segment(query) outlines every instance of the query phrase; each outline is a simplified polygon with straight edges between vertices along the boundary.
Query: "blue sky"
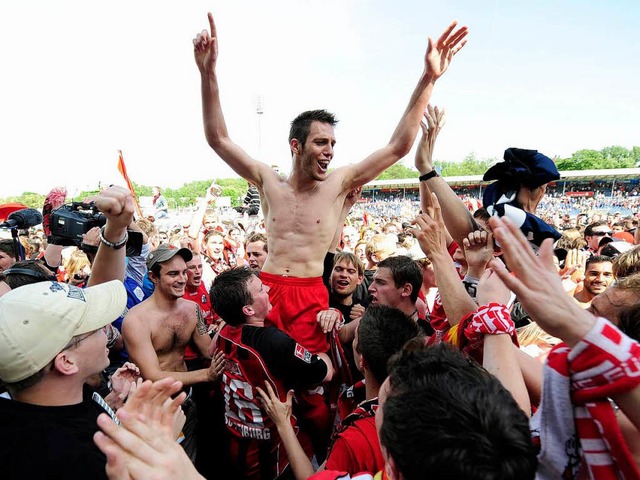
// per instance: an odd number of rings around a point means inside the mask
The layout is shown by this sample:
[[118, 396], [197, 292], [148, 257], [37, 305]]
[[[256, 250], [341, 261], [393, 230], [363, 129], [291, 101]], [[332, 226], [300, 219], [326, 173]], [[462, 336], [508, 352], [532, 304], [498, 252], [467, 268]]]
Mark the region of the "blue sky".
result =
[[[577, 149], [640, 145], [639, 40], [640, 1], [585, 2], [571, 1], [405, 1], [359, 0], [293, 1], [123, 1], [104, 2], [31, 0], [31, 2], [0, 2], [0, 60], [4, 68], [0, 80], [0, 134], [5, 175], [0, 197], [28, 191], [46, 192], [51, 186], [64, 185], [71, 190], [96, 186], [98, 181], [120, 182], [115, 166], [118, 148], [123, 150], [131, 178], [138, 183], [177, 186], [189, 180], [234, 175], [207, 146], [202, 132], [198, 73], [193, 60], [191, 39], [207, 25], [206, 11], [214, 11], [220, 36], [219, 73], [223, 106], [232, 138], [251, 154], [268, 163], [278, 164], [286, 172], [291, 167], [287, 138], [289, 120], [303, 110], [323, 107], [335, 112], [340, 120], [336, 133], [338, 142], [333, 167], [358, 161], [388, 141], [422, 69], [427, 35], [437, 37], [453, 18], [470, 27], [469, 42], [437, 84], [431, 101], [448, 109], [448, 117], [434, 154], [439, 160], [455, 161], [472, 152], [481, 158], [500, 157], [505, 148], [515, 146], [537, 149], [550, 156], [567, 156]], [[265, 108], [259, 126], [254, 103], [259, 95]], [[403, 162], [411, 166], [413, 152]], [[6, 168], [13, 168], [10, 182]]]

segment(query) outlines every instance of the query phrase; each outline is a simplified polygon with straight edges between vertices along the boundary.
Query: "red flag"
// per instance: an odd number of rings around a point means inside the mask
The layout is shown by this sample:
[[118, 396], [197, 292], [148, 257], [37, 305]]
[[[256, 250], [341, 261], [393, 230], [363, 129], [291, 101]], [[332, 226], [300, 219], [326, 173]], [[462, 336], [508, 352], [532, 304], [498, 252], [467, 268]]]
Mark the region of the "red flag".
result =
[[140, 207], [132, 184], [129, 178], [124, 161], [122, 151], [118, 149], [119, 157], [117, 167], [126, 182], [128, 187], [132, 194], [136, 211], [138, 218], [143, 218], [142, 212]]

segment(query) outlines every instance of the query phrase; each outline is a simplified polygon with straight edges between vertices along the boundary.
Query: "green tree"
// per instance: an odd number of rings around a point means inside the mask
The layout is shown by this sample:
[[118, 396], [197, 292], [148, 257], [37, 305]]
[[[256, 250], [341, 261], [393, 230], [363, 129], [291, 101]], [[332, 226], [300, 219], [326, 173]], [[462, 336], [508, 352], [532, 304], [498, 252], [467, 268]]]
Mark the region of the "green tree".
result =
[[436, 167], [441, 169], [441, 175], [446, 176], [482, 175], [496, 162], [496, 158], [481, 160], [477, 159], [474, 153], [470, 153], [460, 162], [436, 162]]
[[45, 198], [45, 195], [40, 194], [32, 192], [25, 192], [18, 196], [13, 196], [0, 199], [0, 204], [5, 203], [20, 203], [25, 205], [30, 208], [41, 209], [43, 206]]
[[620, 146], [606, 147], [599, 151], [588, 149], [579, 150], [573, 153], [571, 157], [559, 160], [556, 164], [559, 170], [576, 170], [599, 169], [628, 168], [636, 166], [640, 160], [640, 147], [634, 147], [630, 150]]
[[399, 179], [414, 178], [419, 174], [415, 169], [407, 167], [401, 163], [398, 162], [388, 168], [377, 178], [378, 180]]

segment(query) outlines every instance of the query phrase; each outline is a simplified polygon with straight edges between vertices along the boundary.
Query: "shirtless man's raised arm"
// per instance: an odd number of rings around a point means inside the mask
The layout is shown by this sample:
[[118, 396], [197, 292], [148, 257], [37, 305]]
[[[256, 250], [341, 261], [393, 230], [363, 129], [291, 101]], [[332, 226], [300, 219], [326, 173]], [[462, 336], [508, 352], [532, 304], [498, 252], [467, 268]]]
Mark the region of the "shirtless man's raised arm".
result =
[[371, 181], [409, 152], [413, 144], [420, 125], [421, 118], [428, 104], [435, 83], [446, 71], [453, 57], [466, 43], [467, 27], [462, 27], [455, 31], [458, 22], [454, 21], [443, 33], [435, 43], [429, 37], [428, 46], [425, 58], [425, 68], [411, 97], [408, 105], [395, 130], [388, 144], [362, 161], [346, 168], [347, 172], [345, 179], [345, 190], [350, 190]]
[[208, 18], [211, 32], [204, 30], [193, 40], [194, 46], [194, 56], [201, 75], [201, 85], [204, 129], [208, 143], [221, 158], [238, 174], [261, 188], [264, 174], [269, 172], [273, 175], [277, 175], [267, 165], [252, 158], [240, 147], [230, 139], [220, 102], [218, 80], [217, 82], [216, 66], [218, 55], [218, 38], [213, 16], [210, 12]]

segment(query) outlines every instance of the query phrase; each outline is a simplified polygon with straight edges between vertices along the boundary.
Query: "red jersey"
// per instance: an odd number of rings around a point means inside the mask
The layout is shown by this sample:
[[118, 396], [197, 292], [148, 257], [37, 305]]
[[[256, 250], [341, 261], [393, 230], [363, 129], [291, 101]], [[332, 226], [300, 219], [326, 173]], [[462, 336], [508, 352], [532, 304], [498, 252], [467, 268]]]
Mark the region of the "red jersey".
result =
[[[289, 462], [275, 426], [262, 407], [255, 386], [263, 387], [265, 380], [271, 384], [281, 401], [286, 401], [287, 391], [283, 381], [272, 374], [260, 354], [253, 348], [245, 344], [242, 338], [243, 326], [233, 327], [227, 325], [218, 333], [217, 348], [225, 353], [225, 367], [222, 377], [221, 385], [225, 404], [225, 423], [232, 436], [230, 450], [232, 463], [243, 473], [243, 477], [249, 479], [265, 478], [265, 459], [268, 464], [269, 477], [275, 478], [283, 472]], [[312, 357], [310, 353], [290, 339], [287, 339], [302, 352], [302, 356]], [[309, 452], [309, 442], [300, 438], [301, 443]], [[259, 328], [264, 334], [272, 329]], [[292, 416], [294, 428], [296, 419]], [[278, 335], [284, 335], [275, 329]], [[298, 356], [296, 351], [290, 354]]]
[[[190, 291], [186, 289], [182, 298], [193, 301], [198, 304], [203, 315], [206, 325], [212, 325], [213, 317], [210, 299], [204, 283], [201, 283], [196, 291]], [[200, 358], [200, 354], [193, 349], [190, 345], [186, 345], [184, 356], [185, 361]]]
[[378, 399], [376, 398], [360, 403], [356, 409], [342, 421], [336, 433], [326, 463], [326, 470], [346, 471], [350, 473], [367, 472], [372, 474], [384, 469], [384, 464], [375, 424], [375, 412], [378, 407]]

